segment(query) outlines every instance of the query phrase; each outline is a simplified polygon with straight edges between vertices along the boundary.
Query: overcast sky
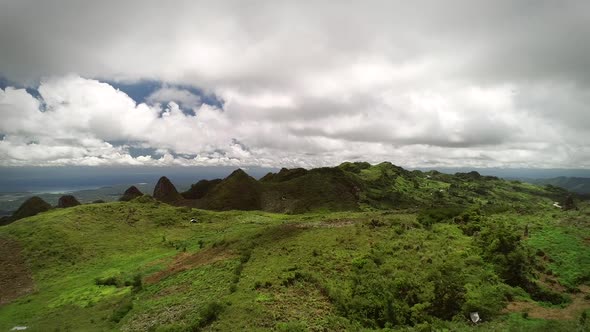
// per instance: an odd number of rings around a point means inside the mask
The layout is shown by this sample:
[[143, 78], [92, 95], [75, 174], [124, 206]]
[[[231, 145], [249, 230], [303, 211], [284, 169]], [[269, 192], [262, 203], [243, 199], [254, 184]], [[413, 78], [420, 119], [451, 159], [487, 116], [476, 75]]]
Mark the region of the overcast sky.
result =
[[484, 167], [590, 168], [590, 2], [586, 1], [208, 1], [54, 1], [0, 0], [0, 166], [41, 165], [214, 165], [282, 167], [335, 165], [345, 161], [391, 162], [408, 167], [462, 166]]

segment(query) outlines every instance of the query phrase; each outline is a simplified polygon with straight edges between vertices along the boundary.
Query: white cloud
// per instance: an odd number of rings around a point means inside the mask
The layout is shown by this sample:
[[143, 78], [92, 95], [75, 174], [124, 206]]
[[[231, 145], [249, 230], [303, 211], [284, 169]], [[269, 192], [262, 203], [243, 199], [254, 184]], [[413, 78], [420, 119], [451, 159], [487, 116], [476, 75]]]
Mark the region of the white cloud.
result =
[[[318, 166], [338, 164], [344, 160], [392, 161], [409, 166], [438, 165], [504, 166], [508, 165], [553, 167], [574, 160], [578, 167], [588, 166], [588, 159], [571, 152], [576, 148], [563, 143], [555, 144], [558, 134], [539, 117], [534, 117], [516, 107], [509, 87], [499, 87], [495, 89], [446, 87], [437, 91], [409, 92], [399, 95], [384, 91], [372, 109], [351, 109], [342, 114], [334, 114], [317, 118], [288, 118], [283, 120], [267, 116], [269, 99], [268, 95], [261, 95], [260, 101], [250, 100], [233, 103], [231, 97], [223, 110], [204, 104], [195, 109], [197, 115], [186, 115], [174, 101], [162, 108], [159, 104], [136, 104], [131, 98], [107, 84], [74, 76], [46, 79], [39, 88], [40, 101], [21, 89], [8, 88], [0, 91], [0, 114], [4, 120], [0, 125], [0, 131], [6, 135], [0, 143], [0, 159], [3, 165], [208, 165]], [[130, 156], [130, 141], [138, 147], [155, 149], [160, 155]], [[240, 114], [244, 107], [250, 107], [249, 119]], [[542, 128], [544, 137], [535, 136]], [[113, 142], [128, 142], [117, 146]]]
[[[0, 75], [17, 82], [34, 85], [42, 77], [39, 100], [22, 90], [7, 88], [0, 92], [0, 133], [6, 136], [0, 144], [0, 162], [5, 165], [48, 164], [206, 164], [294, 166], [334, 165], [346, 160], [392, 161], [401, 165], [590, 167], [587, 106], [590, 100], [590, 44], [584, 42], [590, 32], [587, 2], [531, 4], [508, 1], [478, 2], [457, 0], [401, 2], [381, 1], [353, 2], [256, 2], [256, 6], [242, 1], [175, 1], [165, 6], [156, 1], [101, 1], [82, 4], [76, 1], [40, 2], [21, 0], [0, 3]], [[139, 81], [143, 79], [163, 82], [163, 87], [138, 105], [130, 97], [101, 81]], [[223, 111], [203, 103], [193, 90], [177, 86], [196, 87], [225, 101]], [[157, 155], [132, 157], [129, 146], [156, 149]], [[163, 16], [175, 18], [159, 25]], [[195, 115], [181, 112], [191, 108]]]
[[194, 109], [202, 104], [201, 99], [199, 96], [185, 89], [181, 89], [174, 87], [163, 87], [153, 92], [145, 101], [152, 103], [164, 103], [175, 102], [180, 106], [184, 108], [190, 109]]

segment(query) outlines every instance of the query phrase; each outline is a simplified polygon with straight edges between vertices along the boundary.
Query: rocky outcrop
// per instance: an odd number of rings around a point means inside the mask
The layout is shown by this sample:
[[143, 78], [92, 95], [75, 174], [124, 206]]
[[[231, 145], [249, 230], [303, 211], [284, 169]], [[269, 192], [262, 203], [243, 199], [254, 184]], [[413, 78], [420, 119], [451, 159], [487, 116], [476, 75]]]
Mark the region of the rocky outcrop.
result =
[[57, 206], [59, 208], [67, 208], [77, 206], [81, 204], [73, 195], [64, 195], [59, 198]]
[[131, 186], [125, 191], [123, 195], [119, 200], [120, 201], [129, 201], [133, 199], [138, 197], [143, 196], [143, 194], [137, 187], [133, 186]]
[[159, 180], [154, 189], [153, 197], [158, 200], [167, 203], [171, 203], [176, 202], [182, 200], [182, 196], [178, 192], [175, 187], [167, 177], [163, 176]]

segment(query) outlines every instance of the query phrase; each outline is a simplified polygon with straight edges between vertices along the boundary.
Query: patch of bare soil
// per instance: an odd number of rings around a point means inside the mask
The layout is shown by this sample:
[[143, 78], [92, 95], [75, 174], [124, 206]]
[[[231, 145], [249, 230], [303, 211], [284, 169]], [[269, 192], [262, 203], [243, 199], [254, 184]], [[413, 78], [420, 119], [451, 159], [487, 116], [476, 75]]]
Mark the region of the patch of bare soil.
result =
[[330, 220], [318, 222], [302, 223], [295, 224], [294, 223], [295, 227], [307, 229], [308, 228], [337, 228], [351, 226], [356, 223], [361, 222], [361, 220], [351, 219], [333, 219], [335, 220]]
[[237, 256], [226, 248], [219, 246], [221, 247], [208, 248], [195, 253], [182, 253], [176, 256], [173, 262], [165, 269], [155, 273], [145, 278], [145, 282], [149, 284], [157, 283], [159, 281], [171, 275], [187, 270], [219, 261], [231, 258]]
[[24, 260], [21, 253], [21, 247], [18, 242], [5, 238], [0, 238], [0, 306], [7, 304], [24, 295], [31, 293], [34, 289], [34, 284], [31, 272]]
[[526, 312], [532, 318], [550, 319], [557, 320], [570, 320], [577, 319], [584, 310], [590, 308], [590, 300], [585, 297], [590, 293], [590, 287], [586, 286], [580, 286], [580, 292], [571, 295], [572, 301], [566, 308], [551, 308], [543, 307], [534, 302], [518, 301], [510, 302], [504, 310], [505, 313], [518, 312]]

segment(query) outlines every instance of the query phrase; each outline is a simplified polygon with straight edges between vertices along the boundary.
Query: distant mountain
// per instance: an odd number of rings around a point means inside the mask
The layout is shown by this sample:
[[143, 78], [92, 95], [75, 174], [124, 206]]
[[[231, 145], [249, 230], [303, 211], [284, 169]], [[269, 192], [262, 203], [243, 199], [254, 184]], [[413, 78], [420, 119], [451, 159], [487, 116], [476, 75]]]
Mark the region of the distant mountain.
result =
[[143, 193], [135, 186], [131, 186], [125, 191], [123, 195], [119, 200], [120, 201], [129, 201], [133, 199], [143, 195]]
[[182, 196], [178, 192], [176, 188], [172, 183], [167, 177], [163, 176], [159, 180], [154, 189], [153, 196], [156, 199], [168, 203], [172, 203], [181, 200]]
[[59, 198], [57, 206], [59, 208], [66, 208], [76, 206], [82, 204], [72, 195], [64, 195]]
[[581, 194], [590, 194], [590, 178], [580, 177], [554, 177], [556, 178], [542, 179], [531, 179], [526, 181], [528, 182], [540, 185], [550, 185], [560, 187], [565, 189], [569, 191]]
[[212, 180], [203, 180], [199, 181], [191, 186], [187, 191], [180, 193], [186, 199], [199, 199], [203, 197], [212, 189], [218, 184], [223, 181], [220, 179], [216, 179]]
[[485, 176], [475, 171], [452, 174], [446, 174], [435, 171], [408, 170], [385, 161], [376, 165], [361, 162], [353, 163], [348, 162], [335, 167], [326, 167], [307, 170], [302, 168], [290, 169], [283, 168], [278, 173], [269, 173], [257, 181], [240, 168], [224, 179], [199, 181], [181, 195], [171, 188], [175, 186], [166, 178], [161, 184], [173, 196], [173, 200], [167, 195], [153, 195], [157, 199], [174, 205], [213, 210], [259, 210], [284, 213], [301, 213], [313, 211], [351, 211], [371, 209], [416, 209], [426, 207], [451, 207], [467, 206], [476, 203], [481, 204], [483, 209], [510, 209], [518, 206], [529, 209], [534, 205], [544, 205], [547, 198], [563, 203], [567, 195], [567, 191], [556, 187], [540, 187], [517, 181], [504, 180], [494, 176]]
[[17, 220], [28, 217], [33, 216], [39, 213], [47, 211], [51, 209], [51, 205], [39, 197], [33, 196], [28, 199], [10, 216], [5, 216], [0, 219], [0, 226], [9, 224]]

